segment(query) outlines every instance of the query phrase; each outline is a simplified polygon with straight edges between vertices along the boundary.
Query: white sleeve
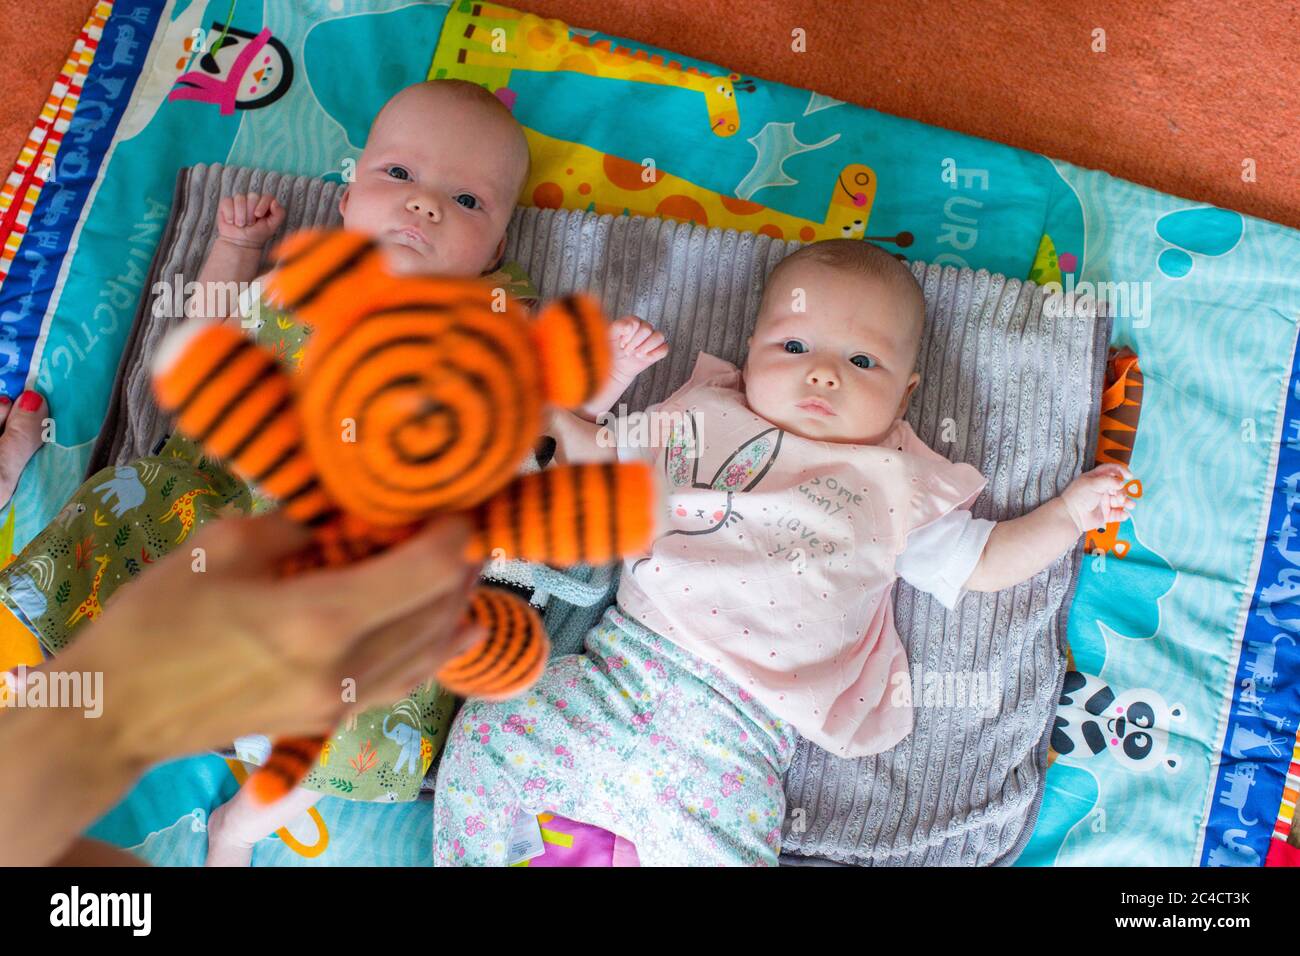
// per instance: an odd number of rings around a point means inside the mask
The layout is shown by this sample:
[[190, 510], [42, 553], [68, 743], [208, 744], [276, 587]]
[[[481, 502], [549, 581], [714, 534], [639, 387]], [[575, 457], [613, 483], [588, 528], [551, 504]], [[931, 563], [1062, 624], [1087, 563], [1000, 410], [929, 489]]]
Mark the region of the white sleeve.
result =
[[646, 453], [654, 450], [641, 447], [637, 447], [624, 441], [619, 441], [616, 446], [617, 461], [622, 462], [653, 461], [653, 459]]
[[667, 436], [663, 429], [668, 428], [659, 417], [660, 410], [666, 405], [667, 401], [649, 405], [643, 412], [633, 413], [622, 419], [611, 412], [607, 421], [606, 429], [607, 441], [615, 445], [619, 462], [634, 462], [641, 461], [653, 464], [658, 458]]
[[945, 608], [952, 610], [964, 592], [963, 587], [977, 564], [996, 521], [974, 518], [968, 509], [956, 509], [925, 526], [909, 533], [902, 553], [897, 556], [895, 567], [898, 575], [914, 587], [934, 595]]

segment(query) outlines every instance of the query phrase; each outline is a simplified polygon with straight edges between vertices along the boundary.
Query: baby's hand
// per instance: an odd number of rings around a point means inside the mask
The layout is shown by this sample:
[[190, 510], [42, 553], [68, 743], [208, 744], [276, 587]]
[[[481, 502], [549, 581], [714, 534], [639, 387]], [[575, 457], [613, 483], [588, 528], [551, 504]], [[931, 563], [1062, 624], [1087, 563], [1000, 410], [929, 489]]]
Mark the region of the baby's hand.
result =
[[613, 362], [609, 377], [603, 387], [585, 403], [573, 411], [588, 421], [598, 421], [640, 373], [668, 354], [669, 348], [662, 334], [636, 316], [626, 316], [613, 322], [608, 326]]
[[626, 316], [613, 322], [608, 326], [614, 357], [611, 379], [625, 387], [633, 382], [637, 375], [668, 354], [669, 348], [662, 333], [636, 316]]
[[[1062, 493], [1061, 498], [1067, 510], [1081, 533], [1102, 528], [1109, 523], [1123, 521], [1136, 503], [1129, 497], [1128, 484], [1137, 481], [1128, 469], [1119, 464], [1104, 464], [1076, 478]], [[1141, 492], [1137, 491], [1134, 497], [1139, 496]]]
[[217, 218], [217, 226], [219, 237], [235, 245], [263, 249], [285, 219], [285, 210], [271, 194], [261, 194], [251, 192], [221, 198]]

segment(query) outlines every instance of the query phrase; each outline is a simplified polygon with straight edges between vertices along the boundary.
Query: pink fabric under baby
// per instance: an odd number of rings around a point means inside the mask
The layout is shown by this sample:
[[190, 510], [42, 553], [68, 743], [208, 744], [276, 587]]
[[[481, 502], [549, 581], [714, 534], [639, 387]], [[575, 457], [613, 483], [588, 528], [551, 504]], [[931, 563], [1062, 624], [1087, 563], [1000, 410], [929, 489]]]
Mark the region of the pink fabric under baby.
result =
[[620, 836], [598, 827], [549, 813], [543, 813], [537, 817], [542, 828], [545, 853], [529, 861], [529, 867], [619, 867], [640, 866], [634, 844]]

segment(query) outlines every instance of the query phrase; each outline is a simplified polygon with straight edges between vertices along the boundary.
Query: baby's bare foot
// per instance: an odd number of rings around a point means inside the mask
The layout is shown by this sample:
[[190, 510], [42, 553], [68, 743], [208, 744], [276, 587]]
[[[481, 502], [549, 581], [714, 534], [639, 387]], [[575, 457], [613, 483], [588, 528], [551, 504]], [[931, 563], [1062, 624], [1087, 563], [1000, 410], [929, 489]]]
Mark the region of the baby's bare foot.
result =
[[238, 832], [239, 827], [231, 825], [232, 800], [214, 809], [209, 816], [207, 827], [208, 841], [208, 851], [204, 866], [210, 867], [250, 867], [255, 840], [250, 842], [245, 835]]
[[13, 495], [23, 470], [33, 455], [41, 446], [44, 419], [48, 416], [45, 398], [37, 392], [29, 390], [23, 392], [16, 403], [12, 403], [5, 397], [0, 397], [0, 423], [3, 427], [3, 432], [0, 436], [0, 508], [8, 504]]

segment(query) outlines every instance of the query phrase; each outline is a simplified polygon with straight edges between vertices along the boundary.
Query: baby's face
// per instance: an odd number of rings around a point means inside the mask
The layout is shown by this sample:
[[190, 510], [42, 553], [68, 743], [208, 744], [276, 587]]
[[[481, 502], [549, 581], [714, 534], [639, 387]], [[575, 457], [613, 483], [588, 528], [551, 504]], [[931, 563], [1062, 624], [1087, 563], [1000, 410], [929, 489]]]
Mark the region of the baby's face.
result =
[[505, 233], [526, 168], [526, 145], [509, 120], [482, 107], [437, 90], [420, 87], [405, 90], [387, 104], [373, 125], [353, 181], [339, 203], [346, 228], [369, 234], [387, 247], [390, 264], [398, 273], [455, 276], [478, 276], [491, 267], [503, 249]]
[[800, 260], [781, 270], [765, 290], [756, 328], [750, 340], [744, 378], [747, 403], [756, 413], [781, 428], [809, 439], [877, 445], [903, 413], [920, 376], [913, 371], [920, 328], [913, 300], [888, 280], [848, 273], [814, 261]]

